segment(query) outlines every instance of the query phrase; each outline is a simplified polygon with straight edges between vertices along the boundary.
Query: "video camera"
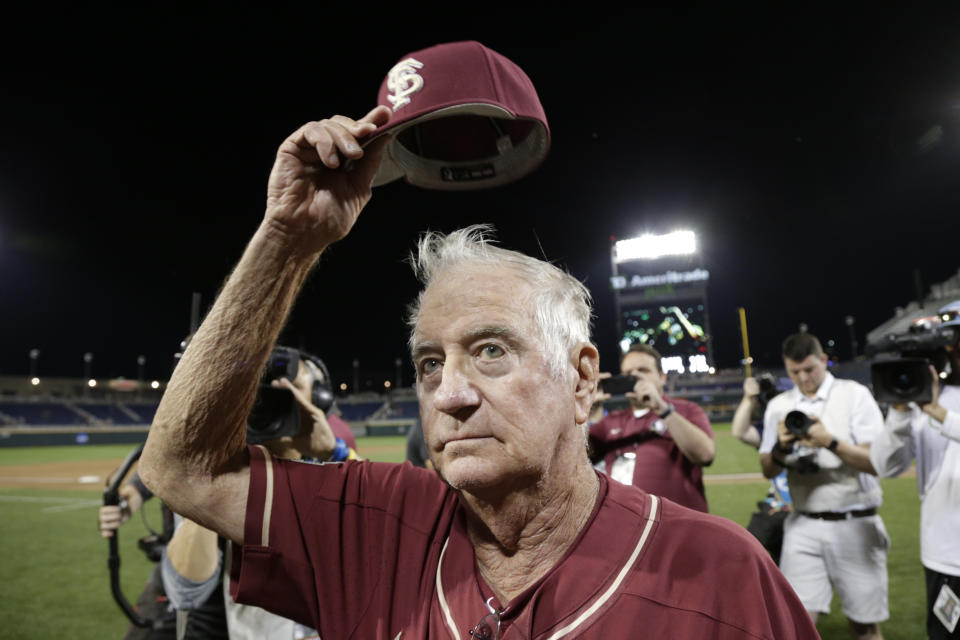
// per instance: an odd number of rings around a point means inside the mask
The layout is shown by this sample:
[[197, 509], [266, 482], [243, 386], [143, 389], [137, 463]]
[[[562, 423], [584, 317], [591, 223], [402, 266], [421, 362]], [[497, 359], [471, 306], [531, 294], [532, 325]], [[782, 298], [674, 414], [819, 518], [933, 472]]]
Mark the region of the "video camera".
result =
[[248, 420], [247, 433], [247, 443], [255, 444], [281, 437], [298, 435], [301, 428], [301, 414], [300, 407], [292, 393], [288, 389], [273, 387], [271, 382], [283, 377], [293, 382], [297, 377], [301, 360], [310, 368], [315, 368], [311, 390], [311, 400], [314, 405], [326, 413], [333, 405], [334, 399], [329, 372], [321, 359], [308, 353], [284, 346], [276, 346], [271, 353], [261, 379], [254, 405]]
[[950, 362], [945, 347], [956, 345], [960, 335], [960, 326], [956, 310], [948, 312], [946, 307], [940, 315], [915, 320], [906, 332], [899, 334], [890, 334], [880, 341], [868, 344], [866, 350], [868, 356], [881, 355], [871, 366], [871, 377], [874, 396], [879, 403], [904, 403], [912, 401], [920, 405], [932, 401], [932, 379], [930, 370], [931, 364], [938, 374], [950, 374]]

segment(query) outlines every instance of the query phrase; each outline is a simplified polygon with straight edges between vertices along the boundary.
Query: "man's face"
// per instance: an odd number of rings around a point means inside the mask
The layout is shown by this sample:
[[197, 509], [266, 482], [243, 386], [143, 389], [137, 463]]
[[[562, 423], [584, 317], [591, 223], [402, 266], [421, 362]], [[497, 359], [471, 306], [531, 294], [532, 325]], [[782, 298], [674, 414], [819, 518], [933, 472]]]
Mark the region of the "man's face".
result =
[[803, 394], [811, 397], [815, 395], [823, 381], [827, 370], [827, 357], [824, 353], [820, 355], [809, 355], [799, 363], [789, 358], [784, 358], [785, 367], [789, 377]]
[[572, 366], [559, 380], [550, 375], [549, 361], [530, 311], [525, 306], [532, 288], [509, 268], [456, 267], [438, 276], [423, 295], [413, 343], [413, 358], [417, 373], [417, 389], [425, 440], [435, 467], [453, 488], [470, 492], [512, 490], [538, 482], [545, 474], [561, 470], [572, 450], [584, 448], [582, 428], [578, 426], [575, 408], [576, 369]]
[[665, 374], [661, 373], [658, 368], [658, 364], [654, 356], [641, 352], [628, 352], [621, 363], [621, 373], [627, 375], [632, 375], [638, 378], [650, 381], [654, 384], [657, 389], [658, 393], [662, 394], [666, 378]]

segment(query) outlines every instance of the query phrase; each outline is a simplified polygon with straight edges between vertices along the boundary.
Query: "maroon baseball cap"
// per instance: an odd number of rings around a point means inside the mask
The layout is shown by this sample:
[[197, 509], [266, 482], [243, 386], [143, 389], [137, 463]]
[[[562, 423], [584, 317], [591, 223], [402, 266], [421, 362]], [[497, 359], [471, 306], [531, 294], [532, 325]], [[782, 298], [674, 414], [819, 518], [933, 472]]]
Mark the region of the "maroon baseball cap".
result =
[[502, 55], [474, 41], [441, 44], [408, 54], [393, 66], [382, 83], [377, 102], [392, 109], [391, 121], [363, 141], [364, 146], [384, 133], [392, 135], [373, 185], [379, 186], [403, 177], [408, 183], [420, 187], [443, 190], [470, 190], [502, 185], [520, 178], [539, 166], [549, 150], [550, 138], [546, 117], [532, 82], [520, 67]]

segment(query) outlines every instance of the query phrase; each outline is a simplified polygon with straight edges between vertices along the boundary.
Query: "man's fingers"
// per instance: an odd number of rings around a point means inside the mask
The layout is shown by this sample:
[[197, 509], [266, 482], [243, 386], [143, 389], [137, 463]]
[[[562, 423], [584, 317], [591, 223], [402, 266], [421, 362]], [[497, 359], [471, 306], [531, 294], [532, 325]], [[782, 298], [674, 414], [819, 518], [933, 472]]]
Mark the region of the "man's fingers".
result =
[[294, 137], [294, 142], [301, 148], [305, 147], [315, 153], [319, 162], [331, 169], [339, 168], [341, 162], [340, 157], [341, 153], [347, 157], [359, 157], [358, 154], [362, 154], [354, 136], [347, 131], [344, 124], [333, 119], [329, 119], [307, 124], [299, 130], [300, 136]]
[[122, 512], [119, 506], [105, 506], [100, 508], [98, 526], [102, 537], [108, 538], [113, 536], [113, 531], [119, 528], [123, 521]]
[[[390, 109], [379, 105], [358, 121], [341, 115], [335, 115], [330, 118], [305, 124], [287, 139], [280, 147], [280, 152], [291, 154], [306, 165], [321, 164], [330, 169], [339, 169], [344, 163], [344, 159], [355, 160], [366, 157], [369, 164], [378, 167], [383, 143], [371, 145], [366, 154], [361, 147], [360, 141], [368, 136], [379, 126], [388, 122], [390, 118]], [[371, 181], [375, 170], [369, 174]]]
[[378, 105], [357, 122], [361, 124], [373, 124], [375, 129], [388, 123], [391, 117], [392, 112], [389, 108], [383, 105]]
[[356, 163], [353, 170], [356, 174], [360, 184], [368, 186], [372, 183], [382, 160], [383, 154], [391, 137], [388, 135], [383, 135], [366, 147], [362, 152], [362, 160]]
[[296, 386], [288, 379], [284, 377], [273, 381], [272, 385], [288, 389], [294, 396], [300, 405], [309, 409], [315, 408], [309, 396]]

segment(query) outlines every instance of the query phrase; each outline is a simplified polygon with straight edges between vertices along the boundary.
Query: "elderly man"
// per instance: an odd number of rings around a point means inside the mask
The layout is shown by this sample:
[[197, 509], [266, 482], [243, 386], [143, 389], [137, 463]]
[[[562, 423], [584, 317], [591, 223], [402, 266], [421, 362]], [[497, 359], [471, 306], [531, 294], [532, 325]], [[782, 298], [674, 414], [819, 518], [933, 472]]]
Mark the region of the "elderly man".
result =
[[[422, 239], [416, 266], [425, 284], [411, 318], [411, 344], [425, 438], [436, 472], [403, 465], [358, 462], [316, 465], [276, 459], [264, 448], [244, 446], [245, 423], [260, 370], [300, 288], [324, 248], [348, 234], [367, 200], [384, 145], [379, 140], [362, 149], [357, 142], [387, 120], [390, 111], [380, 106], [358, 122], [341, 116], [305, 125], [282, 144], [270, 179], [266, 216], [173, 375], [150, 432], [139, 469], [144, 482], [178, 512], [234, 540], [233, 591], [239, 601], [256, 604], [315, 627], [323, 638], [620, 638], [642, 631], [650, 637], [813, 638], [817, 636], [794, 593], [760, 546], [735, 524], [679, 507], [636, 489], [607, 481], [592, 469], [585, 448], [585, 427], [598, 375], [597, 349], [589, 342], [589, 296], [577, 281], [547, 263], [488, 245], [477, 228]], [[354, 162], [351, 171], [339, 170], [345, 158]]]

